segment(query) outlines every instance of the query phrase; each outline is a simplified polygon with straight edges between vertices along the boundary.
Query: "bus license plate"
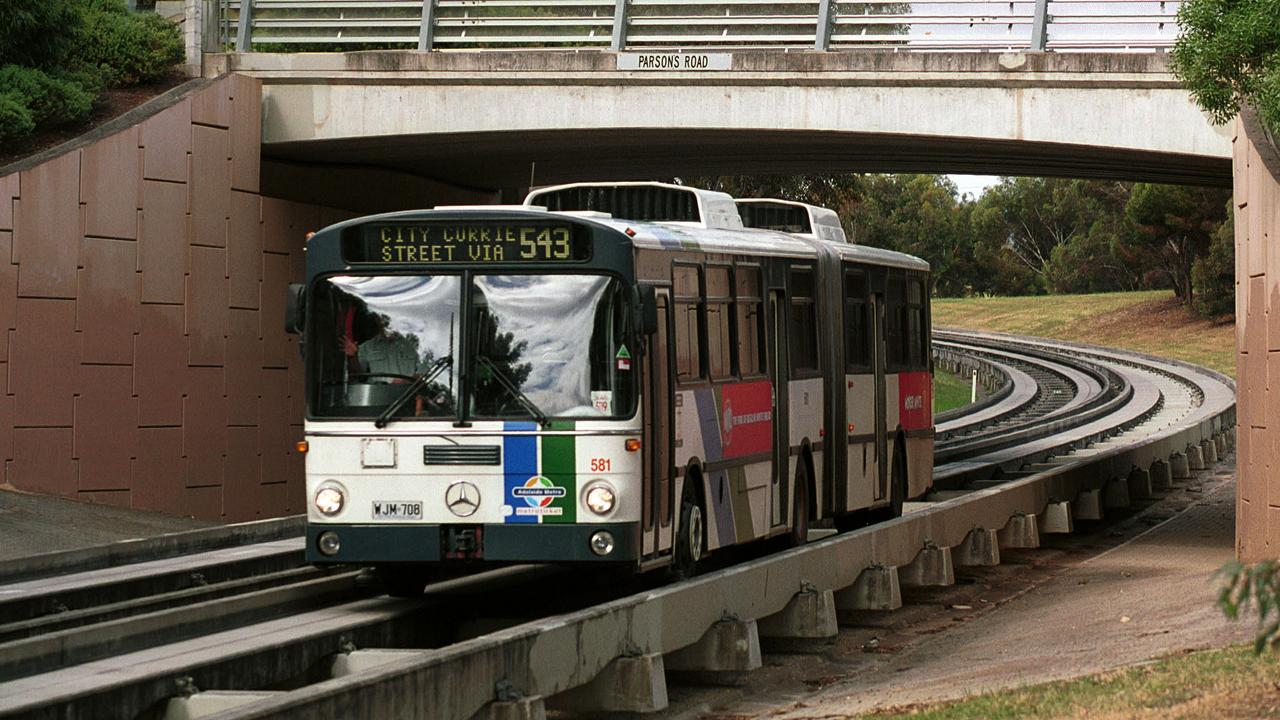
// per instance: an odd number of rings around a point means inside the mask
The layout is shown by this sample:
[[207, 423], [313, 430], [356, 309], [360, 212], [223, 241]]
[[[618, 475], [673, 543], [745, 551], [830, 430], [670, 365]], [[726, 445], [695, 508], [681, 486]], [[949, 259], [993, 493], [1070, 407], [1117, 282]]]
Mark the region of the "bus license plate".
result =
[[372, 519], [377, 520], [422, 520], [422, 501], [374, 501], [372, 505]]

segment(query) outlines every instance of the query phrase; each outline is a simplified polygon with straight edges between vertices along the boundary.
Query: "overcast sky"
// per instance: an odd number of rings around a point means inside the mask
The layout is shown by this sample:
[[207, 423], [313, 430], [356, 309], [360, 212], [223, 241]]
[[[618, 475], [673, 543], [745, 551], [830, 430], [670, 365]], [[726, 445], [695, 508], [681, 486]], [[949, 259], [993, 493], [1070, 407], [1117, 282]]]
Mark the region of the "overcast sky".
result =
[[949, 176], [958, 187], [960, 195], [969, 194], [975, 199], [981, 196], [982, 192], [989, 186], [996, 184], [999, 180], [998, 176], [982, 175], [953, 175]]

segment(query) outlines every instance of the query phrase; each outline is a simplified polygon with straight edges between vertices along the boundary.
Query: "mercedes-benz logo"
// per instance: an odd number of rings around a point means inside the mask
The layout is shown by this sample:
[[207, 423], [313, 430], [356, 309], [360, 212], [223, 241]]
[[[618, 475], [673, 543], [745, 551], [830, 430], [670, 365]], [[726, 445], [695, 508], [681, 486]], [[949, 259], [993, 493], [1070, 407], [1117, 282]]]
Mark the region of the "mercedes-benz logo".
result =
[[446, 505], [457, 517], [469, 517], [477, 511], [480, 503], [480, 493], [477, 487], [470, 482], [460, 481], [452, 484], [446, 489], [445, 499]]

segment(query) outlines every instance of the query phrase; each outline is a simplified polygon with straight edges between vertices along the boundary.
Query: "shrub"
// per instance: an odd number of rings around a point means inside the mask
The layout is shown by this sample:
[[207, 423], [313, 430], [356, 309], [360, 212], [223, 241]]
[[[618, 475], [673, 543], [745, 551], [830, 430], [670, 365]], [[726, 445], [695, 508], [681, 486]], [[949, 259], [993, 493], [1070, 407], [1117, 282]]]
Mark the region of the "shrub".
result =
[[1224, 566], [1215, 574], [1226, 581], [1219, 589], [1217, 605], [1230, 620], [1237, 620], [1242, 613], [1248, 614], [1252, 607], [1256, 613], [1258, 621], [1255, 637], [1254, 652], [1259, 654], [1269, 646], [1274, 646], [1280, 633], [1280, 565], [1275, 561], [1266, 561], [1247, 566], [1233, 560]]
[[35, 127], [35, 122], [29, 109], [11, 92], [1, 92], [0, 97], [0, 145], [5, 145], [22, 138], [33, 132]]
[[74, 82], [53, 77], [40, 70], [12, 65], [0, 66], [0, 88], [6, 88], [6, 94], [12, 97], [28, 109], [32, 118], [37, 125], [55, 126], [85, 120], [91, 111], [94, 97]]
[[184, 57], [182, 39], [177, 26], [152, 13], [128, 13], [121, 0], [82, 0], [84, 24], [77, 34], [76, 49], [70, 65], [91, 68], [97, 72], [108, 87], [117, 87], [158, 80], [171, 74]]
[[1229, 215], [1216, 231], [1206, 254], [1196, 259], [1193, 265], [1192, 278], [1195, 300], [1193, 304], [1196, 312], [1207, 317], [1217, 317], [1234, 313], [1235, 284], [1234, 229], [1233, 218]]
[[0, 13], [0, 65], [10, 63], [33, 67], [52, 67], [61, 62], [73, 48], [74, 32], [80, 23], [80, 14], [73, 0], [2, 0], [3, 9]]

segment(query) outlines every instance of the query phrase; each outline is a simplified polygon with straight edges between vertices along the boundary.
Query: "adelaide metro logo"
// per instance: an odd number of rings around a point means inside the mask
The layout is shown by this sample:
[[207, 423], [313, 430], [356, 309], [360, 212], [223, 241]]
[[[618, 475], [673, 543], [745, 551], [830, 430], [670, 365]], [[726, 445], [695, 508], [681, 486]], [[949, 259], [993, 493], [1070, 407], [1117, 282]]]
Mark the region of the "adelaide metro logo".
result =
[[536, 475], [529, 478], [522, 487], [512, 488], [512, 495], [524, 499], [529, 507], [547, 507], [557, 498], [566, 496], [565, 488], [554, 485], [547, 477]]

